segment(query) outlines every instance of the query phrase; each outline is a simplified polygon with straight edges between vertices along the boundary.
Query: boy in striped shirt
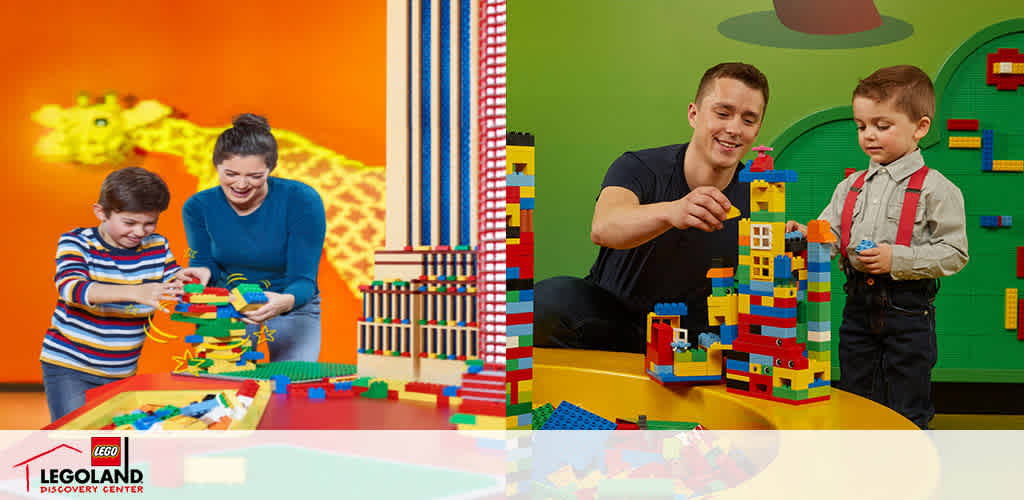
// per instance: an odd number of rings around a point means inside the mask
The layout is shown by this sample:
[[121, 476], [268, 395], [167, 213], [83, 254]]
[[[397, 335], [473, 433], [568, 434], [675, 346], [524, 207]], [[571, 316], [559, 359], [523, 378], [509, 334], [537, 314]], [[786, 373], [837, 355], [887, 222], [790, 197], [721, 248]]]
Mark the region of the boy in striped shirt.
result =
[[55, 421], [84, 404], [86, 390], [134, 375], [145, 336], [144, 327], [162, 300], [172, 300], [183, 293], [183, 280], [195, 278], [205, 284], [211, 274], [204, 268], [182, 269], [175, 261], [166, 239], [155, 232], [158, 217], [169, 205], [170, 195], [166, 185], [159, 176], [138, 167], [130, 167], [111, 172], [103, 182], [98, 202], [92, 207], [101, 224], [91, 228], [77, 228], [61, 235], [57, 247], [55, 281], [58, 299], [50, 326], [45, 335], [41, 355], [44, 385], [51, 418]]

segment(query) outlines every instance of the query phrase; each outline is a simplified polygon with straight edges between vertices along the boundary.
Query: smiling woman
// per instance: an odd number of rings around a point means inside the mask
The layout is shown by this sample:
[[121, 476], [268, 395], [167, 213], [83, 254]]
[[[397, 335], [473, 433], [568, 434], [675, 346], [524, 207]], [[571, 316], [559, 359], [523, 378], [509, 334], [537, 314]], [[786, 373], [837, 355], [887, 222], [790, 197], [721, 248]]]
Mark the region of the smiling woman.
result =
[[218, 286], [235, 286], [242, 283], [260, 284], [267, 290], [268, 303], [259, 309], [244, 313], [252, 335], [257, 324], [265, 323], [276, 332], [275, 341], [268, 346], [272, 361], [300, 360], [317, 362], [320, 349], [320, 301], [317, 280], [318, 267], [325, 236], [325, 212], [322, 200], [313, 188], [301, 182], [269, 176], [278, 162], [277, 143], [265, 118], [244, 113], [234, 119], [233, 126], [218, 136], [213, 155], [220, 185], [194, 194], [183, 206], [183, 218], [190, 248], [189, 257], [194, 265], [210, 268], [212, 274], [210, 282]]

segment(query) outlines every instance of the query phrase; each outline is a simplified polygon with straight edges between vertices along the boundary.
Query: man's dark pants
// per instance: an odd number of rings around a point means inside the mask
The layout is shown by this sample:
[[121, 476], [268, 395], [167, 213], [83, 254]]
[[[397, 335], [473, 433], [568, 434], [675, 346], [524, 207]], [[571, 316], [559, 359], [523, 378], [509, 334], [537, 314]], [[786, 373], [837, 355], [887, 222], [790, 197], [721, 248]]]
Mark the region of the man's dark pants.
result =
[[560, 276], [536, 282], [534, 294], [534, 346], [539, 347], [559, 347], [641, 353], [645, 351], [644, 316], [629, 311], [615, 296], [587, 280], [568, 276]]

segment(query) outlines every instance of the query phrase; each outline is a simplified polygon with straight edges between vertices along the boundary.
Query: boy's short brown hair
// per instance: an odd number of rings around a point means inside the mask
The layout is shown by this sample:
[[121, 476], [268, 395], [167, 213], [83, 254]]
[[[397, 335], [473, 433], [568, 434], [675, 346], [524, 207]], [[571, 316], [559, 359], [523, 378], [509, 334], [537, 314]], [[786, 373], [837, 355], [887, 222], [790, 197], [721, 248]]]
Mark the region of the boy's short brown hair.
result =
[[710, 68], [703, 75], [699, 84], [694, 102], [699, 105], [701, 100], [707, 92], [711, 83], [720, 78], [730, 78], [740, 81], [750, 88], [761, 91], [766, 109], [769, 98], [769, 89], [768, 80], [762, 72], [752, 65], [739, 62], [721, 63]]
[[861, 80], [853, 92], [853, 97], [865, 97], [885, 102], [891, 99], [895, 108], [909, 116], [912, 121], [916, 121], [926, 116], [934, 120], [935, 108], [935, 92], [932, 82], [926, 73], [916, 66], [908, 65], [898, 65], [879, 69], [866, 78]]
[[111, 212], [131, 212], [140, 213], [155, 212], [159, 213], [164, 211], [169, 207], [170, 194], [165, 182], [157, 175], [139, 167], [126, 167], [110, 173], [104, 180], [101, 187], [98, 203], [103, 209], [104, 213], [109, 216]]

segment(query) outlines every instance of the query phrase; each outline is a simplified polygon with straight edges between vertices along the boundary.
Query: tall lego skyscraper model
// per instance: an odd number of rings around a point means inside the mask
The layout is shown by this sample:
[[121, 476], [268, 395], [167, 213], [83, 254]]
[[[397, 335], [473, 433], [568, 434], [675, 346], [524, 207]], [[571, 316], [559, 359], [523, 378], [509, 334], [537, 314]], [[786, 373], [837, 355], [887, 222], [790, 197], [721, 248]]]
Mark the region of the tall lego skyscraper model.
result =
[[360, 375], [462, 386], [460, 412], [505, 418], [505, 189], [504, 176], [505, 108], [505, 21], [504, 0], [389, 0], [387, 15], [388, 36], [386, 248], [375, 251], [374, 283], [363, 287], [363, 315], [358, 324], [358, 363]]
[[728, 391], [791, 404], [801, 404], [830, 398], [830, 242], [835, 240], [826, 221], [811, 221], [806, 239], [798, 232], [785, 234], [786, 182], [796, 182], [796, 171], [774, 170], [772, 158], [765, 153], [771, 148], [760, 147], [758, 156], [749, 167], [740, 173], [740, 182], [750, 182], [750, 217], [739, 222], [739, 262], [735, 276], [738, 293], [738, 333], [726, 358], [726, 382]]

